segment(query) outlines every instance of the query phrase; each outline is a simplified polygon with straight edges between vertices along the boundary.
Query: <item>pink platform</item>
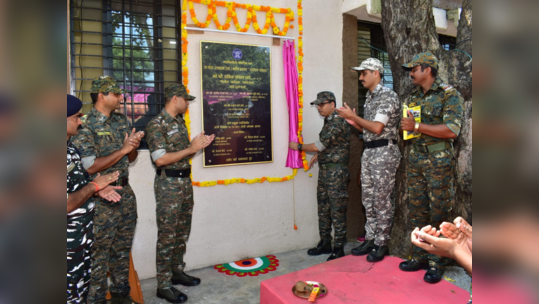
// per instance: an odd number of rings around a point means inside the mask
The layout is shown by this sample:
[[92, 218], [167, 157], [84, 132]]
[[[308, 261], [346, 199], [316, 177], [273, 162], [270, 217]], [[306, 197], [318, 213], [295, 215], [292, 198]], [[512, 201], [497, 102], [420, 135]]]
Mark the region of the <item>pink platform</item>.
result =
[[327, 296], [319, 299], [314, 303], [341, 304], [361, 303], [378, 304], [396, 303], [400, 304], [417, 303], [433, 304], [454, 303], [463, 304], [468, 303], [470, 296], [468, 292], [446, 281], [433, 285], [425, 283], [423, 279], [425, 272], [421, 271], [413, 273], [400, 272], [398, 265], [403, 261], [397, 258], [386, 258], [383, 262], [375, 264], [368, 263], [365, 257], [348, 256], [337, 260], [319, 265], [300, 271], [265, 281], [261, 283], [261, 304], [271, 304], [310, 303], [306, 300], [298, 298], [292, 293], [292, 287], [299, 281], [317, 281], [325, 284], [329, 291]]

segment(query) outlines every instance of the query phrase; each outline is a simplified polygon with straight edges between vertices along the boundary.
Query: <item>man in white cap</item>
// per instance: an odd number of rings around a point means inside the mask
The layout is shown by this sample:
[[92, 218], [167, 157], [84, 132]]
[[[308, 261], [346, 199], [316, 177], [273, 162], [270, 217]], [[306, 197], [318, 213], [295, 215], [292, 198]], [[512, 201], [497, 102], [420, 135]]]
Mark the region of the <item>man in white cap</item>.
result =
[[380, 262], [389, 252], [388, 245], [394, 214], [394, 207], [391, 201], [390, 197], [394, 189], [396, 173], [402, 156], [397, 144], [398, 129], [401, 118], [402, 108], [397, 95], [393, 90], [383, 86], [383, 78], [384, 68], [379, 59], [369, 58], [362, 63], [360, 67], [355, 67], [351, 69], [360, 72], [360, 80], [364, 87], [369, 90], [365, 106], [365, 118], [358, 117], [345, 102], [345, 107], [337, 110], [340, 117], [344, 118], [353, 126], [364, 133], [365, 149], [362, 160], [361, 179], [363, 195], [363, 204], [366, 210], [366, 240], [359, 247], [352, 250], [352, 254], [358, 256], [368, 255], [367, 260], [371, 262]]

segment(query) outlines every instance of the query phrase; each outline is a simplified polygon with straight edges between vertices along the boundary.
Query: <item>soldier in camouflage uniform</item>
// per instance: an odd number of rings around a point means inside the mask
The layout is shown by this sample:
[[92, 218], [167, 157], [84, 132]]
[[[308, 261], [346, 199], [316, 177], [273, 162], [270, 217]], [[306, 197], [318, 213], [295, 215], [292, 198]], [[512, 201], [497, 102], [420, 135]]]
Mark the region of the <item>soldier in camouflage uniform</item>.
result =
[[[294, 142], [290, 143], [290, 149], [316, 153], [310, 164], [311, 168], [318, 161], [320, 165], [320, 169], [318, 185], [318, 202], [319, 228], [321, 240], [317, 246], [308, 251], [308, 255], [315, 256], [323, 254], [331, 254], [327, 261], [336, 259], [344, 256], [344, 247], [346, 243], [346, 219], [348, 196], [347, 188], [349, 180], [349, 174], [348, 167], [350, 147], [350, 126], [345, 120], [337, 116], [335, 95], [330, 92], [320, 92], [312, 105], [316, 105], [321, 116], [325, 117], [324, 125], [318, 142], [306, 145], [302, 145]], [[331, 237], [332, 225], [335, 231], [335, 240], [333, 250]]]
[[105, 303], [105, 297], [109, 288], [107, 282], [107, 272], [109, 272], [112, 284], [110, 288], [113, 303], [134, 303], [130, 297], [129, 274], [130, 255], [137, 219], [137, 208], [135, 195], [128, 181], [128, 171], [129, 163], [135, 161], [138, 155], [137, 149], [144, 135], [143, 131], [136, 133], [134, 128], [130, 133], [130, 126], [125, 116], [115, 112], [121, 105], [123, 91], [112, 77], [101, 76], [92, 82], [91, 95], [94, 106], [83, 118], [84, 127], [73, 141], [82, 153], [84, 168], [93, 176], [99, 173], [106, 174], [116, 171], [120, 173], [116, 186], [124, 187], [119, 193], [122, 197], [121, 201], [114, 203], [103, 200], [96, 200], [96, 209], [94, 223], [95, 242], [92, 255], [92, 275], [88, 303]]
[[352, 250], [352, 254], [358, 256], [368, 255], [367, 260], [371, 262], [379, 262], [389, 253], [388, 246], [394, 213], [394, 207], [390, 198], [395, 186], [396, 174], [402, 156], [398, 147], [398, 128], [402, 115], [402, 106], [396, 93], [392, 90], [383, 86], [382, 80], [384, 71], [384, 67], [379, 59], [371, 58], [364, 61], [360, 67], [351, 69], [361, 72], [360, 80], [365, 88], [369, 89], [365, 106], [365, 118], [358, 117], [345, 103], [345, 108], [337, 110], [340, 117], [344, 118], [357, 129], [364, 132], [365, 149], [362, 160], [361, 179], [363, 194], [363, 202], [366, 212], [366, 241], [357, 248]]
[[186, 251], [186, 243], [190, 235], [192, 215], [194, 203], [191, 176], [190, 158], [202, 149], [208, 146], [214, 140], [214, 136], [207, 136], [203, 133], [189, 141], [188, 131], [182, 116], [188, 109], [189, 101], [196, 100], [194, 96], [188, 95], [185, 86], [175, 84], [167, 87], [165, 91], [165, 106], [161, 113], [150, 121], [147, 127], [147, 139], [153, 161], [157, 168], [157, 174], [155, 180], [155, 192], [157, 204], [156, 213], [158, 226], [157, 259], [156, 264], [158, 285], [157, 296], [172, 303], [183, 303], [187, 301], [187, 296], [173, 287], [173, 285], [196, 286], [202, 283], [200, 279], [187, 275], [184, 271], [186, 265], [183, 258]]
[[93, 243], [93, 220], [95, 204], [91, 197], [96, 195], [102, 198], [115, 202], [121, 198], [114, 190], [119, 188], [109, 187], [109, 184], [115, 182], [118, 178], [119, 173], [99, 177], [92, 181], [83, 166], [79, 153], [70, 140], [72, 136], [77, 135], [82, 123], [79, 117], [83, 115], [79, 113], [82, 107], [82, 102], [74, 96], [67, 95], [67, 304], [73, 304], [86, 303], [90, 283], [91, 269], [91, 250]]
[[[453, 147], [453, 143], [460, 133], [463, 116], [463, 99], [459, 92], [451, 86], [443, 83], [437, 76], [438, 68], [438, 60], [432, 53], [423, 53], [415, 56], [412, 62], [403, 66], [406, 70], [410, 70], [410, 75], [417, 88], [411, 93], [409, 107], [421, 106], [421, 123], [416, 123], [410, 112], [407, 118], [402, 118], [401, 129], [411, 132], [420, 132], [422, 136], [411, 140], [413, 147], [410, 153], [408, 173], [410, 218], [413, 228], [431, 225], [438, 228], [444, 221], [449, 221], [454, 199], [454, 172], [455, 159]], [[424, 280], [430, 283], [438, 283], [442, 278], [448, 259], [430, 254], [415, 246], [412, 259], [401, 264], [400, 269], [404, 271], [416, 271], [422, 269], [429, 269]]]

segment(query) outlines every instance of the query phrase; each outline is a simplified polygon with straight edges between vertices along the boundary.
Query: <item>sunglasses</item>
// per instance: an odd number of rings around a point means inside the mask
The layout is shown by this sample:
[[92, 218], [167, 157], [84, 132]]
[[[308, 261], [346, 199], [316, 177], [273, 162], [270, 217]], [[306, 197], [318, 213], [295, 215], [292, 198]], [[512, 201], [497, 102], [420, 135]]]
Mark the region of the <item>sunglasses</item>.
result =
[[327, 104], [332, 103], [330, 102], [325, 102], [318, 104], [317, 107], [322, 107], [326, 105]]

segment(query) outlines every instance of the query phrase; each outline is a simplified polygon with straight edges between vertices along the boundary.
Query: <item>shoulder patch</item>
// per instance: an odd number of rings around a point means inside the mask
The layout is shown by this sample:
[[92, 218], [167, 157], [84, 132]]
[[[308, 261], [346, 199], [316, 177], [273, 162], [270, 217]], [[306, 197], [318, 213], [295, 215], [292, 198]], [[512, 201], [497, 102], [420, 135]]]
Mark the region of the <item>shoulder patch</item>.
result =
[[86, 123], [87, 119], [88, 119], [88, 115], [84, 115], [80, 118], [83, 124]]
[[453, 89], [453, 86], [441, 83], [443, 84], [439, 85], [446, 91]]

